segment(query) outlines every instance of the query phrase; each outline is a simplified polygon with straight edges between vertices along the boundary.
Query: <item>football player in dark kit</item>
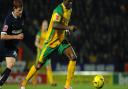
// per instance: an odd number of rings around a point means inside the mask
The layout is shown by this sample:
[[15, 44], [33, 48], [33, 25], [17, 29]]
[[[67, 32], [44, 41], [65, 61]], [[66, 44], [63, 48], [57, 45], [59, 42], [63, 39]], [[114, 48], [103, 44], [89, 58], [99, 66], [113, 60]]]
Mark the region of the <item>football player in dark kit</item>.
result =
[[16, 60], [17, 52], [18, 51], [17, 48], [19, 41], [23, 39], [24, 38], [23, 31], [23, 26], [24, 24], [22, 15], [23, 9], [23, 4], [22, 0], [13, 0], [13, 11], [8, 15], [7, 16], [5, 19], [2, 31], [1, 32], [0, 38], [1, 38], [0, 40], [3, 40], [4, 42], [4, 48], [5, 50], [4, 57], [6, 61], [7, 67], [3, 72], [0, 79], [0, 88], [3, 85], [9, 76], [11, 72], [11, 70], [14, 65]]

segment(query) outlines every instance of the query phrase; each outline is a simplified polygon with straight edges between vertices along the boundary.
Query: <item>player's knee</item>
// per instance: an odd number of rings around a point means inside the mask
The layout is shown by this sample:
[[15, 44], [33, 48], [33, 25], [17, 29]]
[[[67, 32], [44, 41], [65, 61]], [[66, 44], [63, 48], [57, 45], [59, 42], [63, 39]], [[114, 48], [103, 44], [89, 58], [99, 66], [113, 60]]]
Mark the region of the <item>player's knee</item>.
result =
[[73, 61], [77, 61], [77, 57], [75, 57], [71, 60]]
[[38, 70], [42, 67], [43, 63], [39, 62], [36, 64], [36, 69]]
[[77, 61], [77, 57], [78, 56], [74, 55], [69, 58], [73, 61]]
[[41, 67], [41, 63], [37, 63], [39, 64], [36, 64], [36, 68], [38, 71]]
[[7, 68], [8, 68], [12, 69], [15, 63], [9, 63], [8, 65], [7, 63]]

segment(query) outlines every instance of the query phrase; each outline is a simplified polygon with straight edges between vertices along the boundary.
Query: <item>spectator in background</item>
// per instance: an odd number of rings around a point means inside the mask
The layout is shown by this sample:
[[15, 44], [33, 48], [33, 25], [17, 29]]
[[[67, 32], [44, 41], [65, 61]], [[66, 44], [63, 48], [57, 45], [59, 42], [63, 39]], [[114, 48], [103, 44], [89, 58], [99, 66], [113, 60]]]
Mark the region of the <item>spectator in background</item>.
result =
[[[35, 43], [36, 48], [37, 46], [37, 51], [36, 64], [37, 64], [39, 57], [40, 54], [43, 47], [44, 41], [46, 37], [47, 33], [48, 25], [48, 21], [47, 20], [43, 20], [41, 28], [39, 32], [37, 33]], [[51, 59], [47, 59], [46, 63], [45, 64], [47, 75], [48, 82], [52, 85], [50, 86], [56, 86], [56, 84], [53, 78], [53, 75], [51, 65]], [[35, 85], [37, 81], [36, 82], [37, 74], [38, 73], [36, 73], [33, 79], [33, 85]]]

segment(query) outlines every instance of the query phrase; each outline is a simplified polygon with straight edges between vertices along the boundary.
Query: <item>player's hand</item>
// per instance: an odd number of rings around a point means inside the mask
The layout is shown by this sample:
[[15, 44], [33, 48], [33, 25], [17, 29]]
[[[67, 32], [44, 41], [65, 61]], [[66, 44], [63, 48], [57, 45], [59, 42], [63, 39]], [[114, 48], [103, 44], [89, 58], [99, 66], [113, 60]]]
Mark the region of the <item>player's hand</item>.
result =
[[40, 45], [37, 47], [41, 50], [43, 47], [44, 46]]
[[17, 39], [22, 40], [24, 38], [24, 34], [22, 33], [17, 35]]
[[66, 30], [66, 34], [69, 35], [72, 33], [68, 30]]
[[76, 31], [77, 29], [77, 27], [73, 25], [69, 26], [68, 25], [68, 30], [72, 31]]

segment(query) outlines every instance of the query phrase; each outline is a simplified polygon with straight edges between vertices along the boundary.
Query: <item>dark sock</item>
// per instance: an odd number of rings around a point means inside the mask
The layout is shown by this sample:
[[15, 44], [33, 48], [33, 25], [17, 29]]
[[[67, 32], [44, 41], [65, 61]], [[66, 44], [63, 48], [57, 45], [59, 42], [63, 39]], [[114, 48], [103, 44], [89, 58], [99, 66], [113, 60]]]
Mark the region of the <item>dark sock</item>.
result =
[[9, 76], [11, 72], [11, 69], [7, 68], [6, 68], [4, 72], [2, 74], [0, 80], [0, 86], [2, 86], [5, 82]]

